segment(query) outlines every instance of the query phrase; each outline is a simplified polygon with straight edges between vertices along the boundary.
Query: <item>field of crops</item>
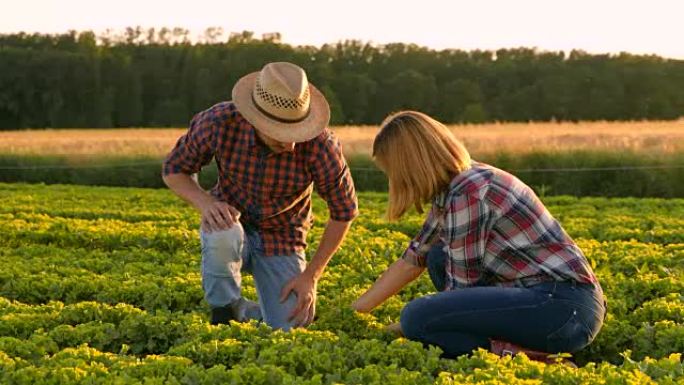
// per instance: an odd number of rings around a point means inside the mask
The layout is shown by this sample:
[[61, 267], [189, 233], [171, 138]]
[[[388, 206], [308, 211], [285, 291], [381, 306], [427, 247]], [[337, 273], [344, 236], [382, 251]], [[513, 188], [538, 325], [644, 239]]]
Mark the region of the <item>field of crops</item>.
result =
[[[381, 219], [387, 195], [378, 193], [361, 193], [359, 199], [362, 213], [319, 284], [317, 321], [308, 329], [284, 333], [257, 324], [209, 325], [200, 283], [199, 243], [197, 233], [198, 215], [168, 191], [125, 188], [0, 184], [0, 384], [434, 384], [684, 384], [684, 297], [684, 200], [547, 197], [544, 202], [586, 253], [605, 288], [610, 310], [604, 327], [594, 344], [574, 357], [581, 369], [560, 365], [544, 365], [521, 357], [500, 359], [483, 351], [455, 360], [441, 359], [439, 350], [394, 337], [383, 330], [384, 325], [396, 321], [401, 308], [409, 299], [433, 291], [426, 275], [370, 315], [355, 314], [348, 306], [402, 251], [411, 235], [418, 230], [422, 220], [416, 213], [398, 223], [387, 223]], [[316, 225], [309, 238], [315, 248], [326, 216], [325, 204], [315, 200]], [[255, 299], [253, 280], [245, 276], [245, 296]]]

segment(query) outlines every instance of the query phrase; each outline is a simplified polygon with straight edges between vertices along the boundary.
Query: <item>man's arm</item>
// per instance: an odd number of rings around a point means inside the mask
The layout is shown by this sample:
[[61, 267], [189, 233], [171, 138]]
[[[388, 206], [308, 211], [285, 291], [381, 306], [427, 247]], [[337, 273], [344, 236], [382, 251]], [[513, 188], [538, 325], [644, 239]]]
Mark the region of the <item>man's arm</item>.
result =
[[165, 183], [173, 192], [184, 200], [192, 205], [199, 210], [211, 199], [213, 199], [209, 193], [202, 189], [197, 180], [196, 174], [190, 175], [182, 173], [162, 175], [162, 178]]
[[231, 206], [214, 198], [199, 185], [196, 176], [203, 166], [210, 162], [216, 151], [216, 139], [217, 131], [215, 123], [218, 118], [224, 119], [223, 124], [230, 124], [223, 118], [225, 114], [223, 112], [225, 105], [221, 104], [196, 114], [192, 119], [189, 128], [185, 135], [181, 136], [172, 150], [168, 155], [163, 165], [162, 176], [165, 183], [174, 193], [192, 205], [202, 214], [202, 230], [210, 232], [228, 228], [239, 219], [239, 212]]
[[297, 305], [290, 315], [291, 319], [295, 319], [296, 326], [305, 326], [311, 323], [315, 314], [316, 294], [317, 283], [331, 258], [338, 249], [346, 235], [351, 225], [351, 221], [343, 222], [333, 220], [329, 220], [323, 234], [318, 248], [304, 272], [287, 284], [283, 289], [281, 293], [281, 301], [285, 300], [292, 290], [297, 294]]
[[324, 270], [334, 253], [338, 250], [348, 231], [351, 225], [351, 221], [347, 222], [342, 222], [333, 220], [329, 220], [327, 224], [316, 252], [312, 258], [304, 273], [309, 274], [315, 279], [319, 280]]
[[195, 207], [201, 213], [202, 221], [202, 229], [208, 232], [223, 230], [230, 228], [233, 224], [239, 220], [240, 213], [233, 207], [224, 202], [219, 201], [203, 189], [198, 183], [196, 177], [186, 174], [179, 173], [164, 175], [163, 179], [166, 185], [177, 195]]
[[319, 247], [305, 271], [286, 285], [281, 292], [281, 301], [285, 300], [290, 292], [294, 291], [297, 297], [297, 305], [291, 315], [295, 325], [304, 326], [312, 322], [315, 314], [316, 290], [316, 285], [332, 255], [338, 249], [348, 230], [352, 221], [358, 214], [358, 207], [356, 195], [350, 171], [345, 162], [339, 141], [327, 130], [310, 142], [309, 168], [312, 175], [315, 188], [318, 193], [327, 203], [330, 214], [330, 218], [320, 242]]

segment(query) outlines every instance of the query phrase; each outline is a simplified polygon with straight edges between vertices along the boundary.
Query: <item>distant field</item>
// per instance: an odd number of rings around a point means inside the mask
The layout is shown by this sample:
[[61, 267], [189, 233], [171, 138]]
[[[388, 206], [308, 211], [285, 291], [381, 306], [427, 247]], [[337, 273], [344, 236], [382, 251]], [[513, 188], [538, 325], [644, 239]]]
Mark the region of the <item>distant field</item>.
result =
[[[458, 138], [462, 140], [472, 154], [483, 156], [499, 152], [516, 153], [575, 151], [603, 151], [671, 154], [684, 151], [684, 120], [672, 122], [626, 122], [616, 123], [610, 122], [554, 123], [539, 123], [519, 124], [515, 123], [475, 125], [454, 125], [450, 126]], [[347, 149], [351, 153], [370, 153], [373, 139], [378, 129], [377, 127], [337, 127], [333, 129], [338, 133]]]
[[[684, 120], [670, 122], [631, 122], [609, 123], [605, 122], [567, 123], [496, 124], [451, 126], [456, 135], [466, 144], [472, 154], [479, 156], [500, 153], [524, 154], [534, 152], [586, 151], [633, 152], [658, 156], [684, 152]], [[171, 149], [178, 137], [184, 133], [186, 129], [76, 129], [68, 130], [13, 131], [0, 132], [0, 154], [29, 155], [96, 155], [161, 157]], [[332, 128], [341, 139], [348, 155], [370, 155], [373, 140], [378, 128], [374, 126], [341, 126]]]
[[[542, 195], [661, 197], [684, 197], [684, 120], [674, 122], [562, 123], [459, 125], [451, 126], [457, 137], [464, 142], [475, 159], [512, 172]], [[142, 187], [165, 187], [160, 176], [161, 161], [187, 129], [147, 129], [82, 129], [66, 130], [0, 131], [0, 182], [57, 183], [67, 184]], [[387, 191], [386, 176], [376, 168], [369, 156], [378, 126], [341, 126], [332, 128], [341, 139], [358, 190]], [[200, 179], [205, 187], [211, 186], [217, 178], [216, 166], [210, 165], [201, 172]]]

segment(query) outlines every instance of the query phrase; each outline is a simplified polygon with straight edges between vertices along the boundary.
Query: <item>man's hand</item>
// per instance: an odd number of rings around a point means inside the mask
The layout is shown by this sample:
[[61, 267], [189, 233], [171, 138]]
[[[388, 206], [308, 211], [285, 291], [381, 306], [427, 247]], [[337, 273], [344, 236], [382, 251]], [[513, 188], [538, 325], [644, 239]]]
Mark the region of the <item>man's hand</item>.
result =
[[329, 220], [320, 242], [319, 247], [304, 272], [286, 284], [281, 291], [281, 303], [285, 301], [292, 291], [296, 294], [297, 304], [289, 316], [289, 320], [293, 322], [293, 326], [306, 326], [312, 323], [315, 315], [316, 295], [317, 282], [323, 274], [323, 270], [334, 253], [337, 250], [350, 226], [351, 222], [341, 222], [333, 220]]
[[201, 216], [201, 225], [203, 230], [210, 233], [216, 231], [225, 230], [233, 226], [233, 224], [238, 223], [240, 215], [240, 212], [232, 206], [224, 202], [222, 202], [212, 198], [200, 206]]
[[201, 226], [204, 231], [209, 232], [224, 230], [230, 228], [233, 224], [238, 222], [241, 213], [235, 208], [224, 202], [219, 201], [209, 193], [203, 190], [197, 181], [196, 176], [179, 173], [162, 176], [167, 186], [176, 194], [194, 206], [201, 214]]
[[289, 320], [294, 321], [293, 326], [298, 327], [303, 327], [312, 323], [314, 318], [315, 312], [316, 299], [317, 281], [310, 275], [304, 272], [286, 284], [282, 290], [280, 299], [281, 303], [285, 301], [291, 292], [295, 293], [297, 300], [297, 304], [289, 316]]

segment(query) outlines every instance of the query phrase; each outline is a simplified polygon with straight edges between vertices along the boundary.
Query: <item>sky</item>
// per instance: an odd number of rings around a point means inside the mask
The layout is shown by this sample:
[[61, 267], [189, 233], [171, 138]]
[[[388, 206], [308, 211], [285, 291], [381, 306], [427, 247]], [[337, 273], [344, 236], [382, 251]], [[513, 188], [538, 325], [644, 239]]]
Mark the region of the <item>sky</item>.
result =
[[194, 0], [190, 1], [124, 0], [108, 1], [90, 0], [0, 0], [0, 33], [25, 32], [59, 33], [71, 30], [90, 30], [101, 32], [107, 29], [120, 30], [130, 26], [155, 27], [182, 27], [190, 30], [192, 36], [198, 36], [208, 27], [221, 27], [227, 32], [254, 31], [257, 37], [263, 33], [280, 32], [284, 43], [317, 45], [351, 39], [380, 44], [395, 42], [413, 43], [438, 49], [453, 48], [466, 50], [529, 47], [553, 51], [579, 49], [592, 53], [618, 53], [622, 51], [638, 54], [653, 54], [670, 58], [684, 59], [684, 0], [651, 0], [643, 1], [621, 0], [445, 0], [395, 1], [387, 0], [306, 1], [302, 0]]

